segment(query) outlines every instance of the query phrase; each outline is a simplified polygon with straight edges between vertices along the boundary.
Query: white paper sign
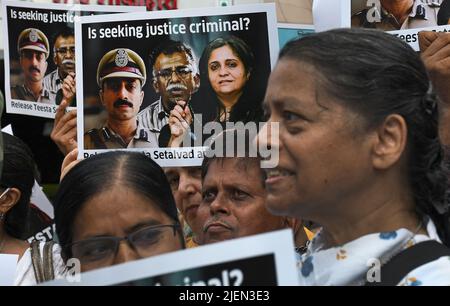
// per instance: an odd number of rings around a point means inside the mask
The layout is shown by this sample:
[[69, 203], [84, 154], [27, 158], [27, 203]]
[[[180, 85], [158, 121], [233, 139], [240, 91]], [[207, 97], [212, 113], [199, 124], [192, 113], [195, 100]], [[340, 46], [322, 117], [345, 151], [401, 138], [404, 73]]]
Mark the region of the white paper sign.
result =
[[[363, 27], [364, 28], [384, 28], [381, 24], [382, 17], [380, 11], [382, 10], [380, 0], [315, 0], [313, 8], [314, 23], [316, 32], [324, 31], [336, 28]], [[438, 25], [436, 15], [439, 10], [438, 1], [435, 3], [424, 3], [414, 4], [409, 17], [411, 20], [411, 28], [407, 28], [408, 24], [403, 25], [401, 30], [387, 30], [386, 32], [394, 35], [400, 38], [411, 46], [416, 51], [420, 51], [418, 40], [418, 32], [424, 31], [450, 32], [450, 25]], [[352, 18], [360, 18], [358, 20], [367, 20], [360, 25], [357, 23], [352, 25]]]
[[231, 286], [254, 285], [298, 285], [298, 278], [292, 232], [290, 229], [203, 246], [153, 257], [80, 274], [79, 282], [70, 282], [66, 280], [59, 280], [47, 283], [43, 285], [86, 285], [90, 286], [97, 285], [116, 285], [120, 284], [133, 285], [180, 285], [184, 286], [199, 285], [220, 285]]
[[350, 3], [346, 0], [314, 0], [313, 5], [313, 13], [314, 27], [316, 32], [320, 32], [336, 28], [350, 27]]
[[[73, 22], [81, 15], [102, 14], [139, 11], [146, 11], [144, 6], [113, 6], [91, 5], [72, 5], [37, 3], [3, 0], [1, 4], [2, 16], [2, 25], [5, 68], [5, 100], [7, 113], [21, 114], [49, 118], [54, 118], [57, 107], [62, 96], [61, 86], [63, 82], [61, 70], [75, 71], [67, 65], [74, 66], [73, 44], [68, 41], [59, 44], [59, 51], [55, 49], [56, 39], [61, 36], [68, 40], [68, 31], [73, 35]], [[72, 58], [67, 57], [67, 52], [72, 52]]]
[[0, 255], [0, 286], [10, 286], [14, 285], [16, 270], [19, 255], [1, 254]]
[[[273, 3], [224, 7], [219, 10], [201, 9], [166, 11], [81, 17], [75, 25], [76, 48], [77, 102], [77, 132], [79, 158], [85, 158], [109, 150], [122, 149], [142, 152], [153, 159], [162, 167], [185, 166], [200, 166], [203, 159], [203, 154], [207, 141], [220, 133], [215, 127], [212, 131], [210, 123], [218, 124], [221, 103], [216, 101], [219, 94], [206, 84], [211, 80], [201, 80], [202, 75], [208, 74], [209, 67], [198, 67], [205, 50], [218, 39], [225, 39], [231, 36], [242, 42], [248, 54], [252, 54], [254, 64], [241, 89], [242, 96], [248, 97], [237, 102], [242, 106], [255, 105], [237, 116], [262, 111], [262, 102], [269, 74], [276, 62], [279, 49], [275, 7]], [[164, 47], [169, 40], [184, 44], [194, 55], [186, 67], [190, 70], [182, 78], [195, 80], [186, 82], [188, 86], [179, 81], [175, 84], [165, 68], [163, 74], [155, 75], [154, 67], [149, 66], [152, 52]], [[203, 117], [196, 117], [188, 124], [195, 135], [194, 141], [182, 148], [165, 149], [164, 139], [171, 139], [171, 131], [169, 127], [170, 115], [176, 104], [175, 99], [181, 100], [188, 104], [191, 112]], [[143, 81], [144, 69], [146, 73], [146, 81], [140, 83], [139, 94], [128, 94], [127, 100], [120, 98], [117, 93], [112, 94], [112, 89], [100, 90], [102, 76], [114, 75], [138, 76]], [[139, 57], [146, 66], [138, 65], [134, 61], [140, 62]], [[238, 121], [252, 122], [259, 119], [239, 120]], [[118, 120], [120, 113], [127, 120]], [[101, 109], [103, 117], [95, 112]], [[184, 67], [177, 63], [177, 68]], [[195, 81], [195, 86], [189, 85]]]

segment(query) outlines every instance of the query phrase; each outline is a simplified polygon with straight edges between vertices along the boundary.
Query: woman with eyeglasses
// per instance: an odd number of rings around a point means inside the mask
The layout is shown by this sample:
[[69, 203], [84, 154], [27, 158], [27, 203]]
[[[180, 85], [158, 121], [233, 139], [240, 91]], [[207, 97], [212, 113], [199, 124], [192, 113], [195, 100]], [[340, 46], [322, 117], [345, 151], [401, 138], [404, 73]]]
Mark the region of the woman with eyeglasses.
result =
[[64, 269], [58, 246], [48, 243], [34, 242], [30, 245], [27, 240], [48, 225], [41, 220], [33, 207], [30, 203], [30, 199], [34, 183], [37, 176], [37, 170], [32, 153], [28, 146], [18, 138], [2, 132], [3, 140], [4, 156], [2, 173], [0, 182], [0, 254], [15, 254], [19, 255], [19, 260], [17, 264], [14, 285], [33, 285], [38, 282], [40, 275], [36, 274], [36, 267], [40, 267], [32, 258], [41, 258], [44, 253], [44, 248], [49, 249], [45, 252], [47, 255], [48, 263], [46, 272], [54, 277], [56, 275], [60, 275]]
[[118, 151], [101, 154], [79, 162], [63, 177], [54, 202], [56, 231], [62, 251], [64, 261], [74, 258], [80, 261], [82, 272], [174, 251], [184, 249], [184, 239], [177, 215], [177, 211], [170, 186], [161, 168], [151, 159], [140, 153]]
[[[443, 245], [450, 246], [450, 233], [448, 191], [448, 172], [443, 159], [444, 154], [438, 131], [438, 111], [436, 97], [432, 94], [426, 69], [414, 50], [398, 38], [380, 31], [355, 29], [339, 29], [316, 34], [288, 43], [280, 53], [279, 60], [270, 78], [265, 100], [270, 114], [269, 120], [258, 136], [259, 141], [279, 151], [279, 162], [276, 168], [266, 170], [267, 206], [274, 214], [303, 218], [321, 224], [322, 228], [313, 238], [299, 264], [300, 281], [304, 285], [450, 285], [450, 250]], [[279, 125], [279, 134], [276, 141], [270, 140], [272, 122]]]
[[241, 121], [246, 122], [259, 120], [262, 114], [261, 102], [263, 92], [257, 92], [254, 88], [252, 81], [255, 57], [249, 45], [243, 40], [234, 36], [228, 37], [220, 37], [210, 42], [204, 50], [200, 62], [201, 86], [200, 90], [207, 96], [208, 105], [214, 105], [215, 108], [212, 112], [212, 116], [205, 112], [207, 121], [215, 121], [224, 122], [229, 121], [234, 122]]

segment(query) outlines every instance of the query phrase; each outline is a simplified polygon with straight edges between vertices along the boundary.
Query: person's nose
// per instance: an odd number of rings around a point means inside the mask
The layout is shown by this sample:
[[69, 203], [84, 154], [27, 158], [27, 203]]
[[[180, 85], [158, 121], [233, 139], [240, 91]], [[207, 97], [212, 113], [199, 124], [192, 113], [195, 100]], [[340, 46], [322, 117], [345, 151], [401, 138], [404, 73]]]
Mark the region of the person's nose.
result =
[[69, 59], [73, 59], [75, 56], [75, 52], [73, 52], [68, 48], [64, 54], [64, 57]]
[[177, 69], [173, 69], [171, 73], [171, 79], [172, 83], [178, 83], [180, 80], [180, 78], [177, 71], [175, 70]]
[[126, 240], [124, 240], [120, 242], [114, 261], [114, 264], [118, 264], [140, 259], [141, 257], [130, 245]]
[[179, 178], [179, 184], [178, 191], [182, 199], [187, 199], [188, 197], [193, 195], [198, 192], [200, 193], [201, 186], [200, 185], [201, 183], [199, 179], [196, 179], [191, 177], [187, 174], [181, 174]]
[[[269, 168], [274, 167], [278, 164], [280, 153], [282, 149], [282, 144], [281, 137], [280, 124], [276, 120], [275, 122], [271, 116], [268, 121], [264, 124], [255, 138], [253, 145], [255, 146], [260, 157], [264, 163], [264, 168], [269, 167]], [[260, 165], [263, 166], [263, 164]]]
[[119, 98], [126, 100], [128, 100], [128, 91], [126, 87], [126, 85], [127, 85], [125, 81], [122, 81], [119, 86], [118, 94]]
[[36, 65], [37, 67], [39, 63], [39, 59], [37, 54], [33, 54], [32, 59], [32, 65], [36, 67]]
[[224, 65], [220, 67], [219, 72], [219, 76], [226, 76], [230, 73], [229, 72], [225, 65]]
[[211, 216], [219, 214], [229, 215], [230, 213], [229, 204], [225, 196], [223, 196], [220, 192], [216, 197], [210, 205], [210, 212]]

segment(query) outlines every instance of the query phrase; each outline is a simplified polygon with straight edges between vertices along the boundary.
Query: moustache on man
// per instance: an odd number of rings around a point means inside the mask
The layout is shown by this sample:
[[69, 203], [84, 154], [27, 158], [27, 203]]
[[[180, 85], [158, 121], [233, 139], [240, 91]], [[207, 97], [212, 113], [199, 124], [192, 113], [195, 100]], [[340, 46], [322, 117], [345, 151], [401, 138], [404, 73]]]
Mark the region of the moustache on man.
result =
[[62, 61], [62, 64], [65, 65], [69, 64], [70, 65], [75, 65], [75, 61], [71, 59], [66, 59]]
[[32, 66], [29, 68], [29, 72], [32, 73], [34, 71], [38, 72], [39, 74], [41, 72], [40, 69], [34, 66]]
[[211, 225], [218, 225], [223, 226], [223, 227], [228, 229], [232, 229], [232, 226], [227, 223], [226, 221], [222, 220], [221, 219], [219, 215], [214, 215], [213, 217], [206, 222], [202, 229], [203, 233], [206, 233]]
[[187, 90], [188, 88], [184, 84], [178, 83], [173, 83], [172, 85], [172, 83], [168, 85], [166, 90], [169, 91], [170, 91]]
[[115, 108], [125, 105], [130, 107], [131, 109], [133, 106], [133, 104], [127, 100], [121, 99], [117, 99], [114, 103], [113, 105]]

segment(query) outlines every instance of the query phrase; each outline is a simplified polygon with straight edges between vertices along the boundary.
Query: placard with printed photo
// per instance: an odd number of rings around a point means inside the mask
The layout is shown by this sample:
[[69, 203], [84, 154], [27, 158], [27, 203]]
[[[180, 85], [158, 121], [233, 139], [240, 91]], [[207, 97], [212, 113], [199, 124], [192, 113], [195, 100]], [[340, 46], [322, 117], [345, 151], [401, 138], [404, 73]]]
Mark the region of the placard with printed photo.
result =
[[5, 65], [5, 96], [7, 113], [21, 114], [49, 118], [54, 118], [57, 107], [65, 97], [72, 107], [76, 107], [75, 55], [74, 20], [79, 16], [105, 14], [136, 11], [145, 11], [145, 6], [116, 6], [51, 4], [11, 1], [2, 1], [4, 55]]
[[[407, 43], [417, 51], [419, 51], [418, 33], [424, 30], [442, 32], [450, 32], [450, 27], [449, 23], [450, 17], [450, 0], [416, 0], [410, 1], [408, 0], [396, 1], [394, 6], [393, 1], [387, 0], [351, 0], [351, 28], [358, 28], [379, 29], [397, 36]], [[402, 7], [402, 1], [405, 8], [397, 10], [395, 7]]]
[[77, 83], [78, 101], [77, 120], [79, 153], [82, 158], [109, 150], [124, 149], [143, 152], [164, 167], [179, 166], [197, 166], [201, 164], [206, 144], [223, 130], [237, 123], [248, 124], [261, 124], [263, 116], [262, 104], [269, 75], [278, 55], [278, 39], [275, 6], [271, 4], [222, 7], [219, 14], [208, 9], [179, 10], [173, 11], [137, 13], [115, 16], [95, 16], [83, 17], [76, 23], [77, 55], [76, 72], [80, 78]]
[[[78, 274], [68, 272], [66, 278], [42, 284], [49, 286], [53, 285], [76, 286], [99, 286], [120, 285], [143, 286], [277, 286], [298, 285], [299, 280], [293, 241], [292, 231], [289, 229], [251, 236], [180, 251], [127, 263], [119, 265]], [[231, 302], [230, 298], [223, 295], [220, 300]], [[179, 296], [186, 301], [187, 295]]]

